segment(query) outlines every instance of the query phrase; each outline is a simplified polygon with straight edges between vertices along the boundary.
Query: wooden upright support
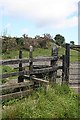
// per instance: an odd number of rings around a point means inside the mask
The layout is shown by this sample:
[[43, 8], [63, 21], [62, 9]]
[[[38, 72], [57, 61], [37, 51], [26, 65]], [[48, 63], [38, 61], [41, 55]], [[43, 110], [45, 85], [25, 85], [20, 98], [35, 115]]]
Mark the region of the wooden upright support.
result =
[[31, 81], [32, 79], [32, 77], [31, 73], [33, 70], [33, 55], [32, 54], [33, 50], [33, 46], [30, 46], [29, 59], [29, 72], [30, 70], [29, 75]]
[[[56, 62], [58, 58], [58, 48], [52, 48], [52, 53], [51, 54], [54, 59], [55, 56], [56, 59], [55, 60], [51, 60], [51, 65], [53, 68], [56, 67], [57, 63], [56, 65]], [[53, 85], [54, 84], [56, 83], [57, 71], [51, 72], [51, 76], [50, 74], [51, 79], [50, 81]]]
[[[23, 76], [21, 74], [18, 78], [18, 83], [21, 82], [25, 81], [24, 80]], [[19, 55], [19, 59], [22, 59], [22, 50], [20, 48]], [[20, 61], [19, 66], [19, 71], [22, 71], [22, 61]]]
[[69, 82], [69, 71], [70, 59], [70, 44], [66, 43], [66, 51], [65, 52], [66, 58], [65, 63], [66, 61], [66, 65], [65, 68], [66, 66], [65, 70], [66, 68], [65, 73], [65, 78], [67, 85]]
[[62, 84], [65, 83], [65, 79], [66, 71], [66, 56], [64, 54], [62, 57]]

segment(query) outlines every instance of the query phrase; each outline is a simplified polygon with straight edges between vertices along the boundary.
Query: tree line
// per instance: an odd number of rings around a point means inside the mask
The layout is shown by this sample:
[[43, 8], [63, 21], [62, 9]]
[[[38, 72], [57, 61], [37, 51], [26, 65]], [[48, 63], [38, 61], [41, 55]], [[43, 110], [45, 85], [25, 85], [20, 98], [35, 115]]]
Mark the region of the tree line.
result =
[[[59, 46], [64, 46], [65, 44], [65, 40], [64, 36], [63, 36], [59, 34], [57, 34], [54, 38], [49, 34], [43, 34], [43, 37], [39, 36], [41, 35], [36, 35], [34, 38], [30, 37], [27, 36], [29, 35], [23, 34], [22, 37], [17, 37], [5, 36], [7, 35], [3, 36], [2, 37], [2, 51], [3, 53], [8, 51], [11, 50], [17, 50], [21, 48], [27, 50], [29, 50], [29, 46], [32, 45], [35, 49], [37, 47], [41, 48], [45, 48], [46, 49], [50, 47], [51, 47], [52, 44], [55, 44]], [[74, 41], [71, 41], [71, 44], [74, 44]]]

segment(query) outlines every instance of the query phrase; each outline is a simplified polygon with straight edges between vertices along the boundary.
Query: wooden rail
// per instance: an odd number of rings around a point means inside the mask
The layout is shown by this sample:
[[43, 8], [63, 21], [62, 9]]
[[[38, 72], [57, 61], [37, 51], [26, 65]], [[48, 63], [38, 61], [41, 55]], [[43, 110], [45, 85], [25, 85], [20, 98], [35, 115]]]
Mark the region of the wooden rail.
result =
[[[11, 59], [7, 60], [0, 60], [0, 65], [8, 65], [13, 64], [11, 65], [19, 64], [19, 71], [15, 72], [0, 74], [0, 77], [5, 78], [16, 76], [20, 76], [18, 78], [18, 82], [23, 82], [24, 80], [24, 75], [28, 75], [32, 76], [33, 74], [36, 75], [34, 74], [47, 73], [51, 73], [52, 75], [51, 74], [52, 79], [56, 79], [56, 73], [58, 69], [62, 69], [63, 70], [63, 74], [62, 75], [63, 79], [68, 79], [68, 74], [67, 72], [69, 68], [69, 54], [68, 50], [69, 52], [68, 47], [70, 45], [66, 44], [66, 51], [65, 53], [66, 59], [64, 60], [63, 61], [64, 64], [61, 66], [57, 66], [56, 62], [60, 59], [63, 59], [62, 55], [61, 57], [58, 57], [58, 49], [56, 48], [57, 49], [52, 48], [52, 50], [51, 57], [37, 57], [33, 58], [32, 51], [30, 50], [29, 58], [27, 59], [23, 59], [22, 56], [22, 52], [20, 49], [19, 55], [19, 59], [15, 59], [9, 60]], [[34, 61], [35, 63], [38, 62], [43, 62], [45, 61], [49, 61], [51, 62], [50, 66], [47, 66], [43, 68], [36, 65], [36, 66], [33, 65]], [[23, 69], [23, 65], [22, 64], [24, 63], [28, 63], [29, 65], [29, 70], [27, 70]], [[64, 65], [65, 64], [67, 65]], [[37, 69], [38, 68], [40, 69]], [[65, 78], [64, 77], [65, 75]]]
[[69, 47], [71, 48], [80, 48], [80, 45], [73, 45], [71, 46]]
[[28, 90], [18, 92], [7, 94], [0, 96], [0, 100], [5, 101], [10, 100], [16, 98], [28, 96], [30, 94], [32, 94], [30, 93], [34, 90], [32, 89]]
[[[5, 78], [16, 76], [18, 76], [18, 83], [15, 84], [17, 85], [7, 85], [9, 86], [1, 85], [0, 88], [0, 92], [2, 89], [2, 91], [4, 95], [0, 96], [3, 100], [7, 100], [12, 98], [13, 97], [15, 98], [19, 96], [23, 96], [24, 97], [29, 91], [30, 93], [30, 90], [27, 90], [27, 88], [29, 85], [32, 92], [32, 89], [38, 84], [45, 84], [45, 86], [49, 84], [49, 82], [54, 85], [56, 82], [57, 75], [57, 71], [58, 69], [62, 69], [62, 83], [64, 83], [64, 81], [68, 82], [69, 75], [68, 70], [69, 72], [69, 46], [70, 45], [66, 44], [66, 49], [65, 54], [64, 56], [58, 57], [58, 49], [52, 48], [52, 50], [51, 57], [37, 57], [33, 58], [33, 49], [31, 45], [30, 47], [29, 58], [27, 59], [23, 59], [22, 56], [22, 50], [20, 50], [19, 55], [19, 59], [5, 60], [0, 60], [0, 65], [11, 65], [11, 64], [13, 65], [18, 64], [19, 66], [19, 71], [15, 72], [0, 74], [0, 77]], [[35, 63], [38, 62], [42, 62], [46, 61], [49, 61], [51, 65], [42, 67], [40, 65], [36, 66], [33, 65], [34, 61]], [[49, 79], [51, 80], [47, 81], [40, 78], [41, 74], [47, 74], [48, 72], [48, 74], [50, 78]], [[25, 68], [23, 71], [23, 63], [28, 63], [29, 65], [29, 70], [25, 70]], [[57, 63], [57, 61], [60, 59], [62, 59], [62, 64], [63, 62], [62, 66], [58, 66]], [[30, 83], [26, 84], [24, 81], [25, 77], [28, 80], [30, 80]], [[13, 93], [5, 94], [7, 90], [11, 92]], [[15, 90], [16, 89], [19, 91], [15, 92]], [[36, 77], [33, 77], [34, 76]]]
[[[2, 95], [0, 95], [0, 99], [4, 100], [2, 101], [9, 100], [14, 98], [23, 97], [27, 97], [25, 96], [30, 95], [28, 94], [32, 92], [34, 87], [35, 87], [34, 84], [34, 82], [36, 82], [40, 84], [44, 84], [42, 85], [46, 86], [45, 89], [46, 92], [47, 86], [49, 83], [50, 82], [42, 79], [40, 79], [33, 77], [32, 76], [32, 81], [26, 82], [22, 82], [10, 85], [4, 85], [0, 86], [0, 93], [2, 93]], [[14, 91], [17, 90], [19, 91]], [[28, 75], [27, 77], [29, 77]]]
[[[21, 62], [24, 63], [29, 63], [29, 59], [25, 59], [21, 58], [23, 59], [12, 59], [8, 60], [10, 59], [6, 60], [0, 60], [0, 65], [5, 65], [18, 64]], [[53, 59], [53, 57], [37, 57], [33, 58], [33, 62], [46, 61], [56, 60], [57, 58], [55, 55]]]

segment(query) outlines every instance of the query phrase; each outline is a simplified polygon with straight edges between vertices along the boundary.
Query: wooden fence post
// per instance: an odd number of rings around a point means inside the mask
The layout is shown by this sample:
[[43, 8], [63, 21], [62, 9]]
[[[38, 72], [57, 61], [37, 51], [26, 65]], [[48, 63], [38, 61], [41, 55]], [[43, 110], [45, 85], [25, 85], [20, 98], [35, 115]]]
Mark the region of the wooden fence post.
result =
[[66, 66], [65, 78], [67, 85], [69, 82], [69, 70], [70, 58], [70, 44], [66, 43], [66, 48], [65, 52], [66, 58], [66, 65], [65, 68]]
[[[51, 79], [51, 83], [54, 84], [56, 83], [57, 71], [55, 71], [51, 72], [51, 76], [50, 74]], [[51, 52], [52, 57], [56, 57], [56, 59], [58, 58], [58, 48], [52, 48], [52, 54]], [[57, 65], [56, 62], [58, 60], [52, 60], [51, 61], [51, 66], [54, 67]]]
[[[23, 76], [21, 74], [18, 78], [18, 83], [21, 82], [25, 81], [24, 80]], [[20, 61], [19, 66], [19, 72], [22, 71], [22, 61]], [[19, 59], [22, 59], [22, 50], [20, 48], [19, 55]]]
[[64, 54], [62, 57], [62, 85], [65, 81], [65, 77], [66, 71], [65, 67], [66, 69], [66, 56]]
[[32, 54], [33, 50], [33, 46], [30, 46], [29, 59], [29, 75], [31, 81], [32, 79], [32, 77], [31, 73], [33, 69], [33, 55]]

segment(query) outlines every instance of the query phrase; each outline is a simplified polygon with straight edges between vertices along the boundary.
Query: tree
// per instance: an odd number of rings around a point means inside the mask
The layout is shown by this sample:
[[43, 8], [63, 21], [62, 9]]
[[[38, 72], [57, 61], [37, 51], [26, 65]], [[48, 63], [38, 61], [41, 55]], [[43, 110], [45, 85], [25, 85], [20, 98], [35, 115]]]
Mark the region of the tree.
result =
[[70, 41], [70, 44], [73, 45], [76, 43], [74, 41]]
[[35, 38], [35, 39], [39, 39], [40, 37], [40, 35], [36, 35]]
[[64, 45], [65, 41], [65, 39], [62, 35], [58, 34], [54, 37], [54, 39], [56, 44], [59, 45]]
[[44, 38], [48, 39], [52, 39], [52, 36], [50, 34], [46, 33], [42, 35], [44, 35]]
[[5, 52], [9, 52], [11, 50], [16, 50], [17, 48], [17, 44], [15, 39], [14, 38], [4, 37], [3, 36], [2, 43], [2, 52], [4, 53]]
[[28, 38], [28, 35], [24, 34], [23, 35], [22, 34], [23, 38]]
[[19, 48], [22, 48], [23, 46], [23, 41], [24, 43], [23, 38], [17, 38], [16, 36], [16, 42]]

